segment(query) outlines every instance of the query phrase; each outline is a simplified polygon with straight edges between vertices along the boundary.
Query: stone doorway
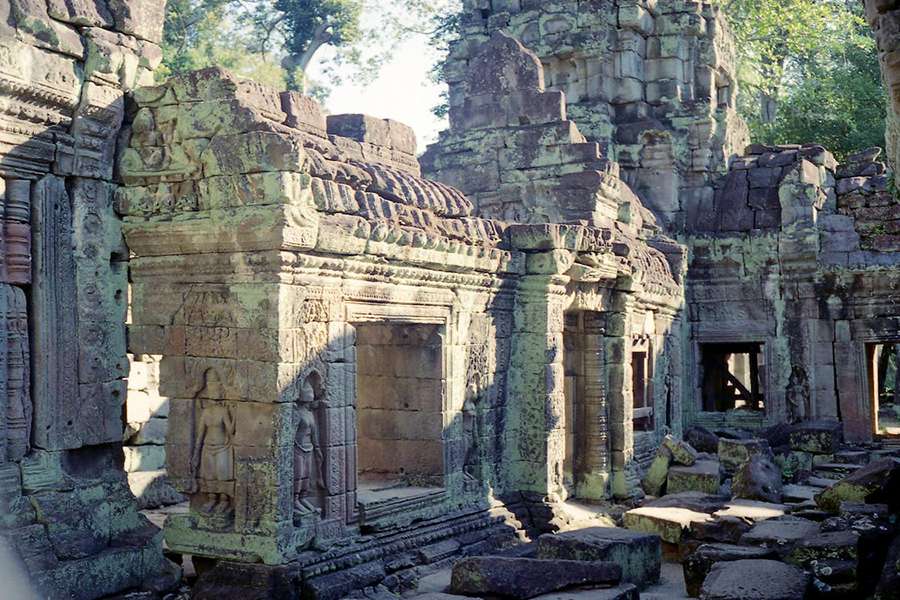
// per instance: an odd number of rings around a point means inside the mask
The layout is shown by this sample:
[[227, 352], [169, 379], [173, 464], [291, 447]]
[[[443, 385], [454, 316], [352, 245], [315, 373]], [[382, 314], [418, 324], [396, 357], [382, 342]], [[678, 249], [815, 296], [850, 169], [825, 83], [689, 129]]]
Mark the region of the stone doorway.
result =
[[563, 337], [565, 378], [565, 456], [563, 466], [565, 487], [571, 497], [580, 497], [579, 488], [586, 475], [590, 474], [596, 467], [589, 458], [592, 454], [602, 458], [608, 455], [608, 441], [604, 432], [599, 427], [605, 420], [605, 410], [603, 406], [602, 382], [604, 374], [601, 355], [601, 338], [599, 332], [593, 330], [597, 322], [596, 314], [585, 311], [566, 312]]
[[356, 323], [357, 380], [356, 409], [358, 450], [357, 455], [357, 498], [362, 512], [441, 491], [445, 484], [443, 429], [443, 404], [444, 390], [442, 326], [437, 324], [399, 323]]
[[876, 436], [900, 436], [900, 342], [880, 342], [867, 345], [867, 349], [870, 391], [874, 432]]

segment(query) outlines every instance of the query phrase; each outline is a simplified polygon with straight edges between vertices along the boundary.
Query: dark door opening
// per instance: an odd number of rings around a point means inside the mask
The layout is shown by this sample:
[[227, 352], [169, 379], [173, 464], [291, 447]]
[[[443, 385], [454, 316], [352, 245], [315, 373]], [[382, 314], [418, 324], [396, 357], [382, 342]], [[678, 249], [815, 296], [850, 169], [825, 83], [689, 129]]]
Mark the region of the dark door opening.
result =
[[900, 436], [900, 342], [869, 344], [867, 348], [874, 432], [879, 436]]
[[765, 398], [761, 383], [764, 379], [765, 362], [762, 343], [714, 343], [700, 345], [703, 410], [709, 412], [724, 412], [739, 409], [743, 410], [760, 411], [765, 410]]

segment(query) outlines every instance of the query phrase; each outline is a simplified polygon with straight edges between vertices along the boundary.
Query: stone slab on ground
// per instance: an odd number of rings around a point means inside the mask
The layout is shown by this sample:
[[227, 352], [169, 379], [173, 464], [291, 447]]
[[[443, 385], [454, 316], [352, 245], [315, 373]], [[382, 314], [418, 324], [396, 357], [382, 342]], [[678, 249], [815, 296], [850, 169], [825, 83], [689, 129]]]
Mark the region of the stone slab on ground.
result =
[[655, 499], [645, 503], [644, 506], [666, 508], [666, 507], [683, 508], [697, 512], [712, 514], [726, 506], [729, 501], [727, 497], [716, 495], [707, 494], [702, 492], [689, 491], [684, 492], [669, 494], [663, 497]]
[[789, 551], [792, 546], [807, 538], [817, 535], [821, 529], [819, 524], [809, 520], [791, 516], [787, 516], [766, 520], [758, 523], [746, 534], [741, 539], [741, 544], [780, 549]]
[[789, 436], [791, 449], [816, 454], [833, 454], [838, 450], [843, 439], [841, 422], [836, 421], [812, 421], [795, 425]]
[[714, 565], [702, 586], [700, 596], [701, 600], [801, 600], [805, 597], [811, 577], [799, 568], [772, 560], [749, 559], [729, 562], [721, 562]]
[[774, 552], [770, 549], [729, 544], [704, 544], [686, 558], [683, 563], [686, 590], [689, 596], [698, 598], [703, 582], [716, 563], [752, 559], [776, 559]]
[[585, 529], [541, 536], [538, 540], [537, 557], [543, 559], [556, 559], [586, 561], [610, 561], [622, 567], [622, 582], [635, 584], [642, 589], [659, 581], [661, 560], [661, 549], [660, 536], [618, 528], [593, 527]]
[[717, 517], [736, 517], [753, 523], [770, 519], [784, 516], [787, 510], [787, 506], [783, 504], [741, 499], [734, 499], [726, 504], [723, 508], [712, 514]]
[[869, 462], [870, 453], [865, 450], [842, 450], [844, 451], [839, 451], [834, 454], [834, 462], [845, 464], [853, 464], [864, 465]]
[[800, 541], [787, 557], [788, 562], [801, 566], [807, 566], [825, 560], [842, 560], [857, 563], [859, 558], [859, 552], [860, 534], [855, 531], [837, 531], [820, 533]]
[[493, 556], [477, 556], [462, 559], [453, 565], [450, 593], [468, 595], [497, 595], [520, 600], [527, 600], [547, 593], [574, 587], [589, 586], [615, 586], [621, 581], [622, 567], [611, 562], [588, 562], [561, 560], [546, 560], [527, 558], [513, 558]]
[[813, 500], [816, 494], [822, 490], [821, 488], [813, 486], [793, 484], [788, 484], [783, 487], [782, 498], [784, 502], [800, 502]]
[[752, 524], [743, 518], [732, 516], [714, 516], [714, 520], [692, 523], [689, 538], [706, 543], [724, 543], [737, 544], [742, 536], [752, 528]]
[[684, 534], [694, 523], [708, 521], [712, 519], [709, 514], [690, 510], [684, 508], [645, 506], [627, 511], [624, 515], [624, 524], [626, 528], [636, 531], [658, 535], [663, 541], [675, 544], [681, 541]]
[[682, 492], [693, 491], [714, 495], [718, 492], [721, 482], [718, 461], [706, 460], [698, 460], [693, 466], [674, 466], [669, 469], [667, 481], [667, 491], [671, 494]]

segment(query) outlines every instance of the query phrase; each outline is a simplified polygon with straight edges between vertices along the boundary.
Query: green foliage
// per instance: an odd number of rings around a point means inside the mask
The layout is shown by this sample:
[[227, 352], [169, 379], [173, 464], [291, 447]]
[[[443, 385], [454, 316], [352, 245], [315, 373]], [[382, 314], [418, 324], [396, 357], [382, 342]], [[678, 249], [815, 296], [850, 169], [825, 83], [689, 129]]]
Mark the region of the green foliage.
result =
[[864, 19], [862, 3], [854, 0], [719, 0], [734, 32], [738, 57], [739, 110], [749, 125], [754, 141], [765, 143], [820, 143], [840, 157], [865, 147], [884, 146], [885, 105], [875, 42]]
[[[401, 41], [408, 35], [432, 35], [443, 26], [443, 16], [448, 14], [448, 6], [459, 4], [459, 0], [395, 0], [386, 3], [379, 0], [170, 0], [167, 6], [163, 64], [159, 77], [218, 64], [243, 76], [283, 88], [300, 89], [320, 98], [327, 96], [329, 86], [341, 84], [340, 73], [348, 70], [356, 83], [365, 83], [375, 78], [380, 68]], [[327, 82], [311, 82], [305, 75], [314, 60]]]

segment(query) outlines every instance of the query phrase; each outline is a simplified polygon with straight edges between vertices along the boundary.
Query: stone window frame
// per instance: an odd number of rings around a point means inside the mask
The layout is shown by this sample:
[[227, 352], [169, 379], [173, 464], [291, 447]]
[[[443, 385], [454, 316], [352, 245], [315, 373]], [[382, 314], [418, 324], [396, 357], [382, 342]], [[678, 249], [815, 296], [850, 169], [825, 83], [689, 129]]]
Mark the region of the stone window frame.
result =
[[[777, 364], [774, 347], [775, 339], [769, 334], [764, 335], [753, 329], [745, 331], [704, 332], [700, 335], [693, 335], [691, 341], [691, 366], [689, 373], [691, 384], [691, 389], [694, 395], [693, 408], [694, 417], [701, 416], [714, 419], [727, 415], [729, 411], [724, 412], [708, 411], [703, 410], [702, 381], [700, 374], [702, 359], [702, 346], [708, 344], [761, 344], [766, 366]], [[776, 388], [774, 368], [767, 368], [763, 377], [760, 378], [760, 388], [765, 399], [763, 410], [758, 412], [762, 425], [774, 415], [780, 414], [775, 406], [775, 402], [784, 402], [783, 396], [775, 393]]]
[[[441, 344], [442, 366], [441, 411], [444, 416], [442, 425], [443, 469], [444, 482], [439, 491], [398, 502], [396, 506], [378, 513], [376, 519], [428, 508], [446, 501], [451, 495], [448, 486], [452, 473], [446, 435], [448, 425], [446, 415], [454, 406], [453, 368], [450, 347], [455, 341], [452, 334], [453, 312], [451, 306], [437, 305], [412, 305], [389, 303], [355, 302], [344, 302], [344, 323], [355, 330], [358, 324], [437, 325]], [[355, 492], [358, 485], [358, 474], [357, 460], [354, 455], [352, 473], [349, 468], [346, 474], [348, 487]], [[348, 510], [347, 523], [360, 523], [362, 515], [357, 499]], [[349, 403], [357, 411], [357, 389], [355, 378]], [[358, 430], [354, 425], [352, 443], [354, 452], [358, 451]]]

